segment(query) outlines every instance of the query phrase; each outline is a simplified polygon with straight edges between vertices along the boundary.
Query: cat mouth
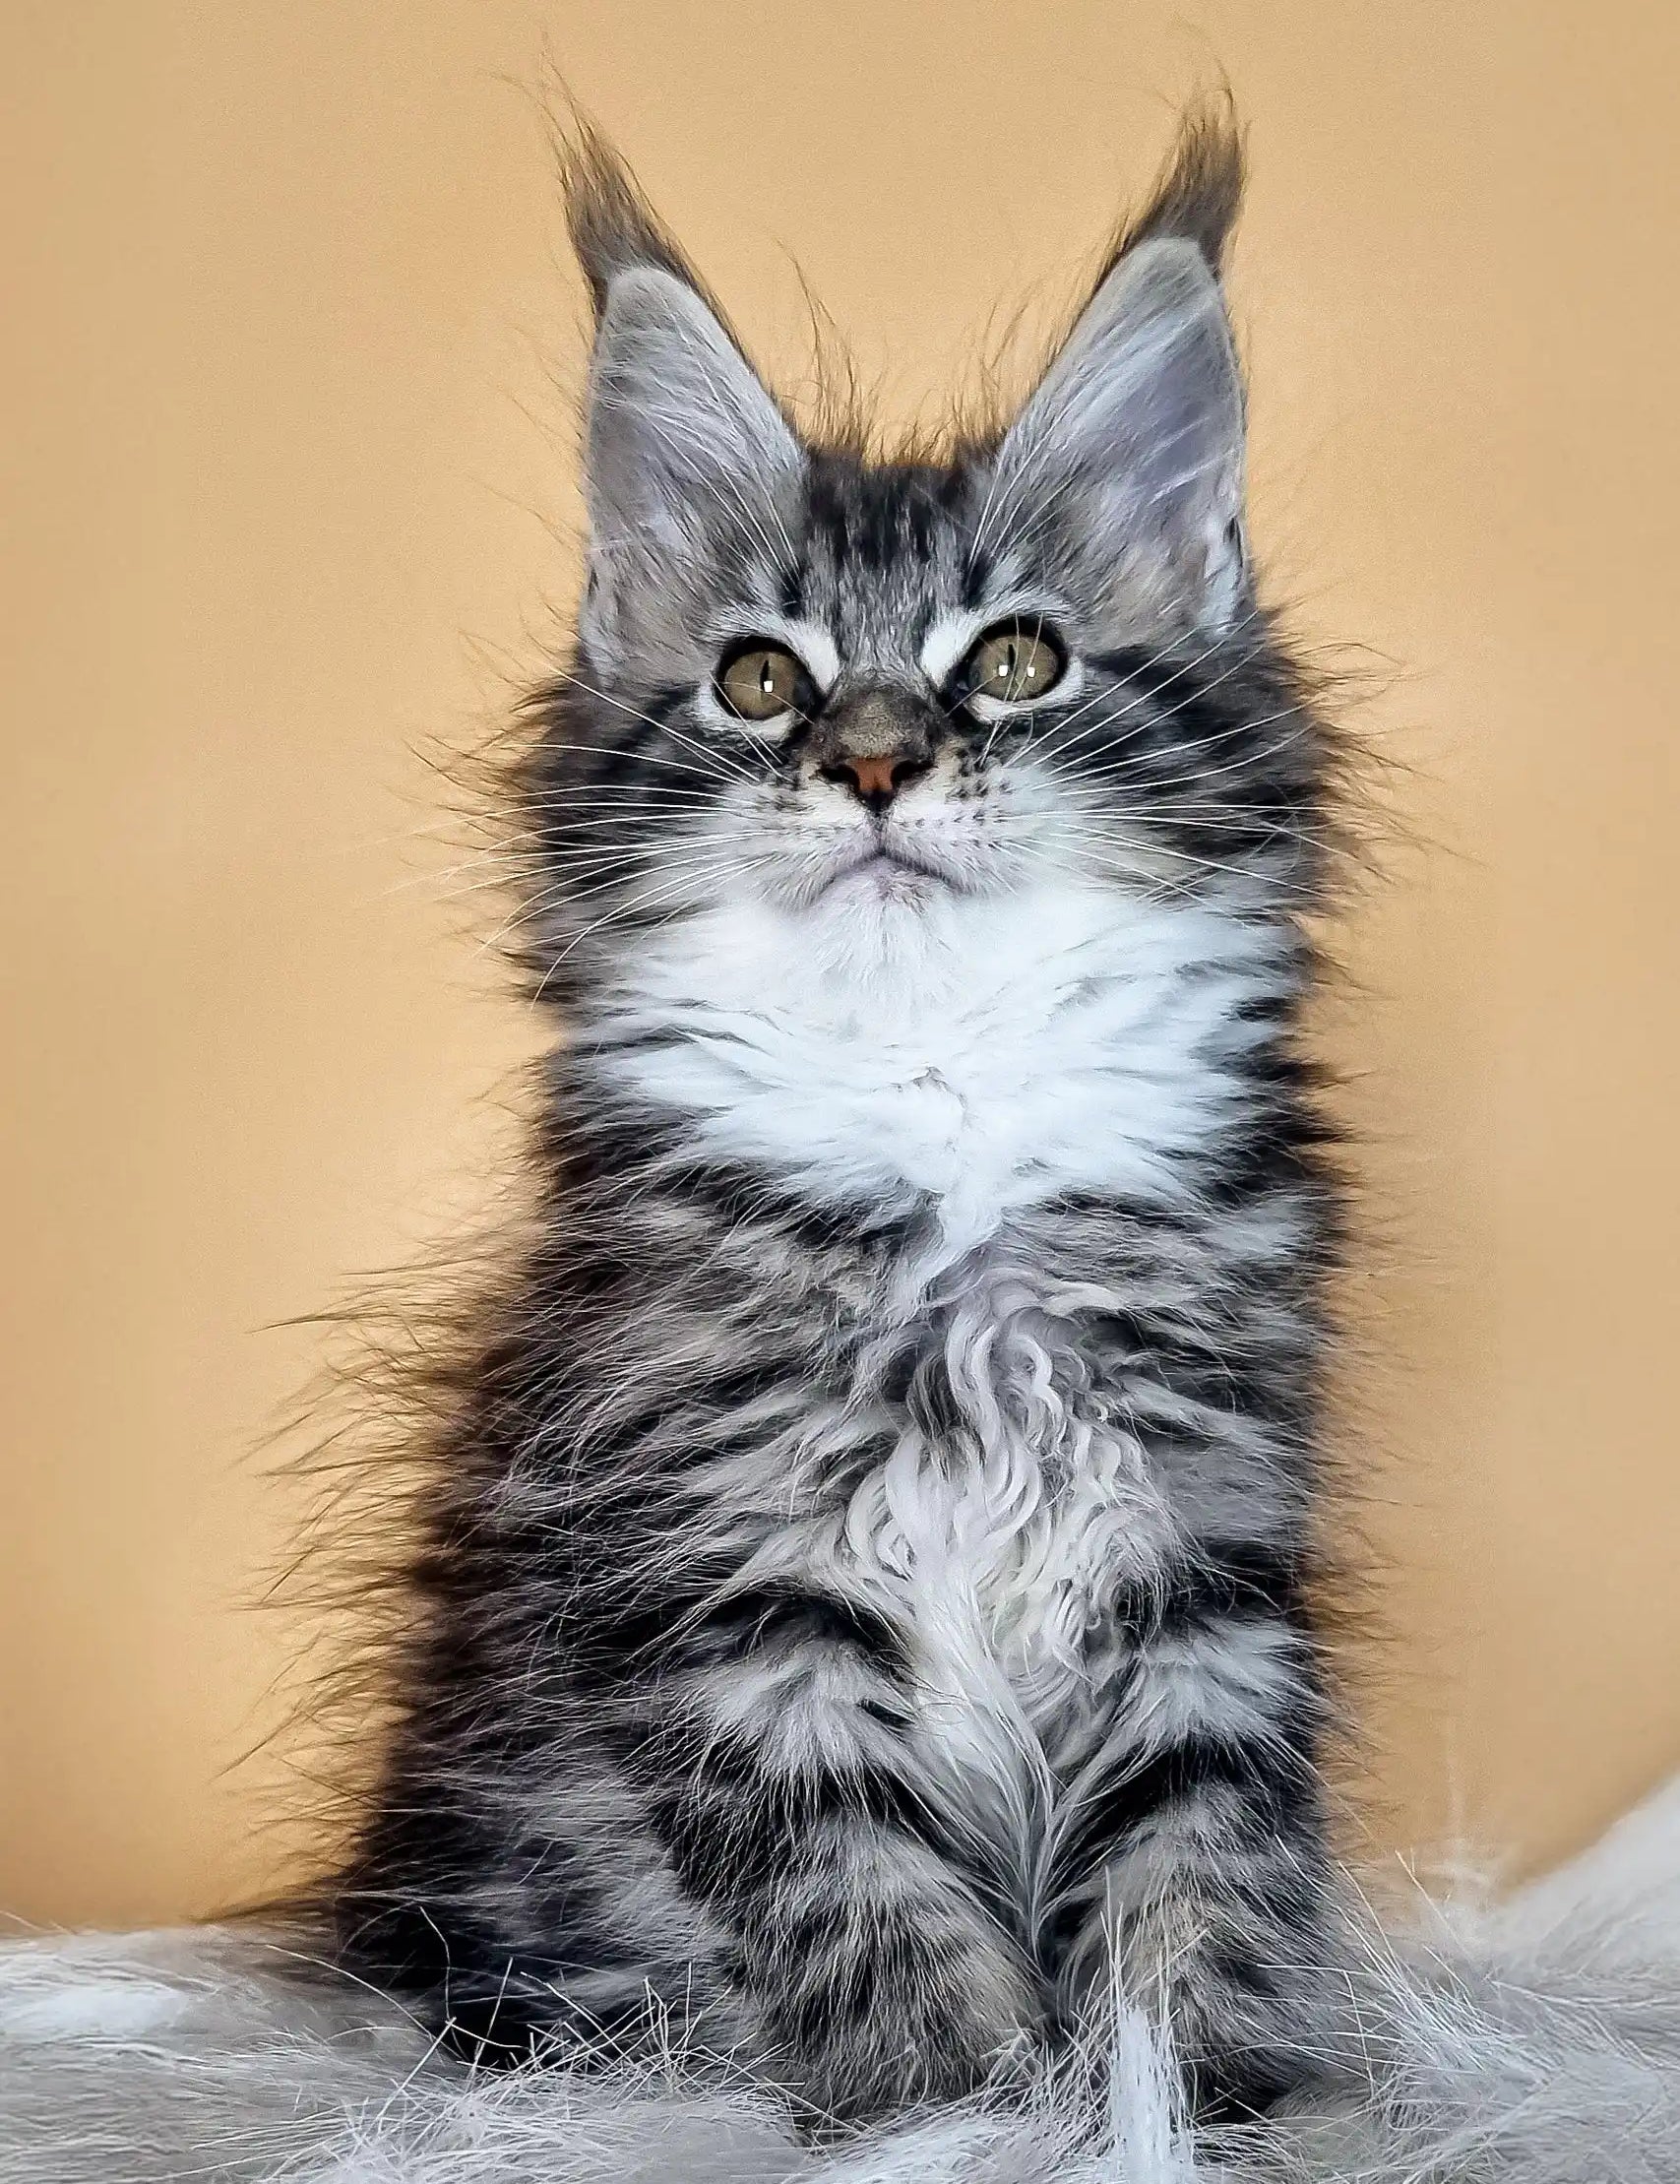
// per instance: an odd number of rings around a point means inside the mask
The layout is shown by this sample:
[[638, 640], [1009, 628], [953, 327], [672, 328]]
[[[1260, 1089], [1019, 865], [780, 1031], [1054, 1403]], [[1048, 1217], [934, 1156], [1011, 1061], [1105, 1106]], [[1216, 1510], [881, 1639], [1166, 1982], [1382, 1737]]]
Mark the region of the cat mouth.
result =
[[925, 894], [930, 884], [961, 892], [962, 880], [949, 863], [924, 846], [900, 839], [878, 835], [860, 845], [827, 876], [819, 893], [826, 895], [838, 889], [872, 893], [883, 899], [912, 900]]
[[[989, 873], [977, 868], [972, 846], [874, 820], [833, 831], [840, 837], [819, 844], [806, 836], [780, 869], [779, 884], [789, 901], [807, 908], [823, 904], [893, 904], [913, 907], [943, 894], [961, 896], [986, 892]], [[982, 868], [992, 860], [979, 858]]]

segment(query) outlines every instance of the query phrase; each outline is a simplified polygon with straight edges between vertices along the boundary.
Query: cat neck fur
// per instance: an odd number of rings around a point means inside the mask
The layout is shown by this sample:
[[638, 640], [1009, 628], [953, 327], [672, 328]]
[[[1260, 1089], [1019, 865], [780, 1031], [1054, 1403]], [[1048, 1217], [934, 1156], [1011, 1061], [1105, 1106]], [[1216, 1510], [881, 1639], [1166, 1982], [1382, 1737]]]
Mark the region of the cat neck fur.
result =
[[1232, 1122], [1247, 1094], [1243, 1063], [1258, 1039], [1249, 1008], [1288, 984], [1292, 935], [1282, 925], [1213, 905], [1142, 900], [1067, 880], [982, 901], [939, 893], [923, 903], [851, 905], [824, 917], [746, 901], [716, 909], [655, 934], [597, 995], [580, 1030], [605, 1096], [682, 1125], [694, 1148], [763, 1169], [817, 1205], [936, 1213], [945, 1264], [987, 1239], [1007, 1216], [1081, 1190], [1169, 1204], [1191, 1191], [1188, 1163]]

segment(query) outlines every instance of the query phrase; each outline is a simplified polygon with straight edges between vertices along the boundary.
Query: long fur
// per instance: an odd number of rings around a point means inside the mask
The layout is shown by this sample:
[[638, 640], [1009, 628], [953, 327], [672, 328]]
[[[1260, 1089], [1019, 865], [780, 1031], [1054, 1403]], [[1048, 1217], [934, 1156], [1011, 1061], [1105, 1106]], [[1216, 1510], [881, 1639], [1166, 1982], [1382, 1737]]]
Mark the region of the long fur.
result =
[[[591, 560], [573, 658], [533, 709], [539, 731], [521, 785], [537, 883], [522, 928], [536, 995], [563, 1010], [533, 1147], [539, 1200], [529, 1250], [509, 1268], [431, 1455], [384, 1773], [329, 1895], [339, 1956], [479, 2060], [587, 2030], [634, 2043], [653, 2017], [853, 2123], [1025, 2074], [1092, 2042], [1111, 1986], [1167, 2019], [1198, 2112], [1248, 2113], [1323, 2071], [1357, 2034], [1342, 2001], [1325, 1771], [1335, 1728], [1316, 1597], [1329, 1282], [1339, 1241], [1337, 1179], [1299, 1032], [1324, 879], [1333, 737], [1253, 587], [1242, 536], [1243, 385], [1216, 274], [1241, 176], [1234, 134], [1198, 121], [1019, 415], [944, 465], [870, 461], [802, 441], [620, 167], [588, 141], [573, 160], [573, 225], [597, 311], [585, 428]], [[778, 660], [784, 698], [756, 714], [728, 695], [734, 667]]]
[[1103, 2098], [1070, 2066], [1002, 2101], [953, 2103], [824, 2152], [803, 2144], [796, 2111], [748, 2084], [686, 2076], [680, 2059], [487, 2073], [449, 2058], [391, 2001], [328, 1976], [281, 1941], [223, 1931], [39, 1941], [0, 1950], [0, 2184], [1668, 2184], [1680, 2174], [1680, 1784], [1675, 1784], [1580, 1860], [1502, 1905], [1418, 1905], [1389, 1943], [1369, 1929], [1355, 1964], [1366, 2066], [1361, 2086], [1256, 2124], [1194, 2138], [1178, 2115], [1172, 2068], [1147, 2019], [1123, 2012], [1107, 2027]]

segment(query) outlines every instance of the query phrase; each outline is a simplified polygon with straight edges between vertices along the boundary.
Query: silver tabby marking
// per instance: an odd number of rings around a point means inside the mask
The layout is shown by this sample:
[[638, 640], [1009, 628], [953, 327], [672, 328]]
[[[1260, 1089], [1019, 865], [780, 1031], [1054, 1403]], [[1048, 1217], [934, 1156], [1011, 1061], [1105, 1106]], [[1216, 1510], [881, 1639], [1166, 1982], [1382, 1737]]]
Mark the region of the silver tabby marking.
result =
[[[343, 1956], [422, 2003], [475, 2053], [519, 2052], [579, 2025], [630, 2040], [653, 2003], [843, 2117], [963, 2090], [1073, 2030], [1116, 1986], [1167, 2012], [1202, 2113], [1253, 2111], [1298, 2082], [1330, 2039], [1333, 1958], [1321, 1752], [1328, 1721], [1308, 1588], [1333, 1193], [1296, 1032], [1324, 819], [1325, 734], [1252, 592], [1242, 531], [1243, 398], [1217, 273], [1241, 179], [1228, 125], [1197, 120], [1036, 390], [1008, 427], [932, 464], [806, 443], [756, 376], [695, 276], [601, 147], [578, 154], [570, 202], [598, 318], [586, 422], [591, 552], [574, 668], [546, 694], [525, 792], [547, 875], [527, 937], [542, 994], [566, 1009], [539, 1149], [546, 1185], [539, 1240], [509, 1281], [437, 1455], [417, 1621], [382, 1791], [337, 1893]], [[966, 663], [1002, 632], [1000, 680], [982, 688]], [[718, 678], [750, 661], [746, 718]]]

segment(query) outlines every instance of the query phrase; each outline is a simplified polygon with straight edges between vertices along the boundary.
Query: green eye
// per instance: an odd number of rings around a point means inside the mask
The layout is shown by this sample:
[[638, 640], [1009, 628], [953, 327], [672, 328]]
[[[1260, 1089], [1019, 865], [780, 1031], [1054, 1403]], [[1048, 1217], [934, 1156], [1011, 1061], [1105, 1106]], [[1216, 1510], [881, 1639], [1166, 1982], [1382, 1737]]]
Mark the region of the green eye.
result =
[[726, 658], [717, 672], [715, 689], [723, 705], [738, 717], [752, 721], [769, 721], [805, 709], [808, 682], [801, 662], [781, 648], [761, 644], [746, 647]]
[[967, 698], [987, 697], [1001, 704], [1018, 705], [1032, 701], [1053, 688], [1062, 679], [1067, 663], [1058, 646], [1040, 629], [1029, 630], [1018, 623], [992, 630], [981, 637], [966, 657], [960, 675]]

